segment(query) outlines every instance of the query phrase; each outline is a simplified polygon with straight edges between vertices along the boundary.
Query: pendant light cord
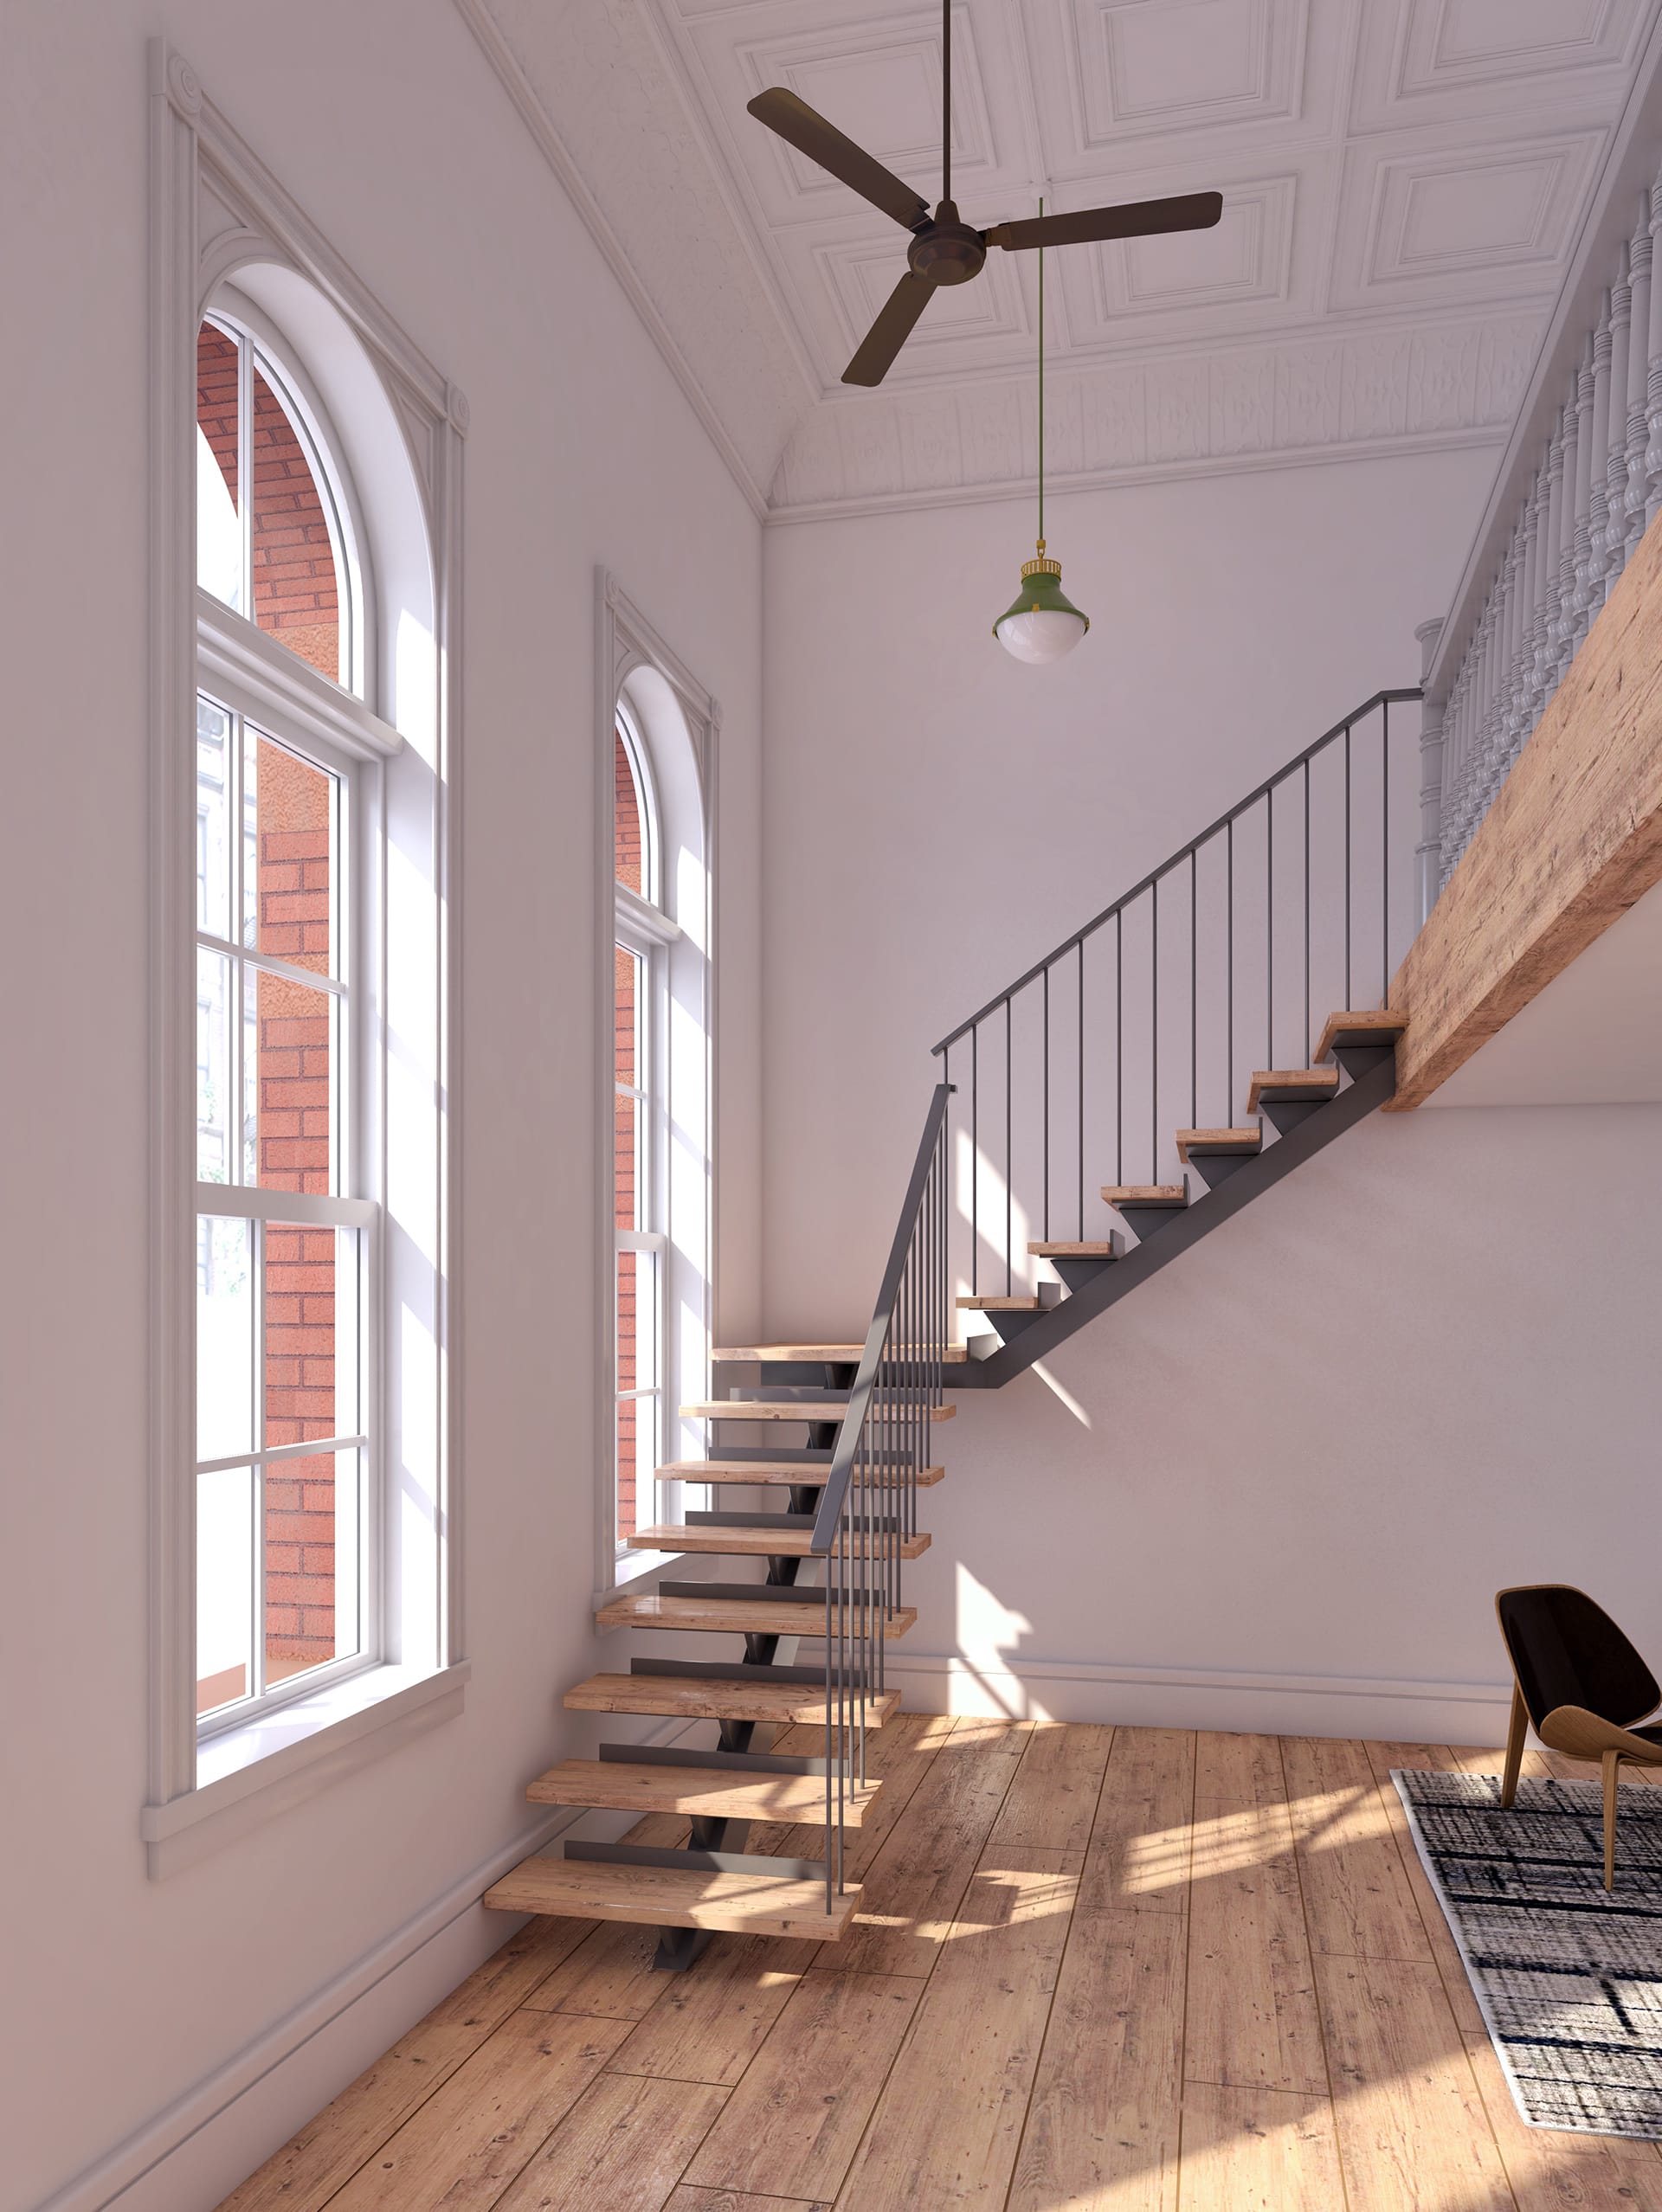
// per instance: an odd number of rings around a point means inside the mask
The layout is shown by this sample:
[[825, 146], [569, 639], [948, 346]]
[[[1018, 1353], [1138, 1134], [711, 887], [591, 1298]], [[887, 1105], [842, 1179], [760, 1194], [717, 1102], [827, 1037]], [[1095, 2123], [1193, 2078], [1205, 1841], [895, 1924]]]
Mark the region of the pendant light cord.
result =
[[[1038, 297], [1039, 305], [1038, 508], [1039, 514], [1038, 551], [1042, 557], [1045, 545], [1044, 499], [1045, 467], [1044, 363], [1045, 326], [1044, 291], [1045, 249], [1041, 244], [1039, 252]], [[1039, 212], [1041, 220], [1044, 213], [1044, 199], [1040, 197]]]

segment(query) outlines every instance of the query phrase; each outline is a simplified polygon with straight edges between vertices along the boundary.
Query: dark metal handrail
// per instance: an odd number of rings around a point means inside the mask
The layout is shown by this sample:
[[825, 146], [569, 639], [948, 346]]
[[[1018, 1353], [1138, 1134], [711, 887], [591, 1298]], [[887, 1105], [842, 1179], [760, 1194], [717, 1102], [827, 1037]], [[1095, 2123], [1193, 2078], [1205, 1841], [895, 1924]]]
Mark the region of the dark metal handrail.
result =
[[931, 1049], [933, 1056], [941, 1055], [993, 1013], [1150, 889], [1182, 866], [1214, 838], [1263, 801], [1376, 709], [1420, 701], [1423, 694], [1419, 687], [1381, 691], [1362, 704], [1169, 858], [998, 993]]

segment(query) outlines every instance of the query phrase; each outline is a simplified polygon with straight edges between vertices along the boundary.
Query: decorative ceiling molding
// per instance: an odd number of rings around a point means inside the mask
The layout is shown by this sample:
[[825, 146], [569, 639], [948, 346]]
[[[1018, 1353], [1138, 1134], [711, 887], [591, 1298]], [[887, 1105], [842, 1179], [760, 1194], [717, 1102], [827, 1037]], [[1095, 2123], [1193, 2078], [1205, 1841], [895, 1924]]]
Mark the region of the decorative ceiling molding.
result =
[[[1048, 270], [1047, 338], [1067, 480], [1083, 485], [1496, 440], [1523, 385], [1662, 4], [1659, 0], [954, 0], [955, 184], [966, 221], [983, 224], [1047, 203], [1060, 210], [1212, 186], [1224, 192], [1227, 217], [1214, 232], [1060, 253]], [[841, 370], [901, 267], [905, 235], [750, 119], [744, 103], [768, 82], [788, 85], [925, 194], [937, 185], [941, 67], [939, 0], [456, 0], [457, 5], [753, 508], [773, 518], [1006, 495], [1032, 479], [1029, 430], [1038, 308], [1034, 256], [994, 254], [976, 283], [937, 299], [882, 389], [855, 395]]]
[[[1058, 492], [1376, 453], [1499, 444], [1511, 427], [1540, 336], [1535, 316], [1477, 317], [1393, 327], [1372, 325], [1222, 354], [1214, 350], [1060, 371], [1047, 382], [1047, 482]], [[770, 498], [775, 520], [803, 519], [1011, 496], [1030, 487], [1036, 466], [1034, 393], [1031, 377], [966, 380], [950, 390], [886, 392], [812, 410], [786, 450]]]

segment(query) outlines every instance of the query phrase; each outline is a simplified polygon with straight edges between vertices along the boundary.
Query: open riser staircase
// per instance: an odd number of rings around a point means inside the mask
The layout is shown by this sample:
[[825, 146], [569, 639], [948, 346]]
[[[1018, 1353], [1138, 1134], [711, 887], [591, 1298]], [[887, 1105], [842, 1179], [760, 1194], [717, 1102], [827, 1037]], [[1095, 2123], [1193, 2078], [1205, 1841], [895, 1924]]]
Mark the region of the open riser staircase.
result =
[[[918, 1497], [943, 1479], [938, 1427], [956, 1412], [946, 1394], [1006, 1384], [1391, 1096], [1402, 1017], [1388, 1009], [1390, 977], [1420, 923], [1414, 717], [1399, 711], [1420, 694], [1397, 691], [1372, 698], [940, 1042], [935, 1083], [868, 1333], [863, 1343], [767, 1343], [718, 1348], [713, 1362], [758, 1375], [680, 1411], [709, 1425], [706, 1457], [658, 1469], [659, 1482], [762, 1495], [764, 1506], [699, 1508], [631, 1537], [637, 1549], [763, 1564], [764, 1579], [673, 1578], [606, 1599], [597, 1625], [723, 1638], [718, 1658], [632, 1657], [628, 1672], [597, 1674], [566, 1693], [568, 1709], [718, 1724], [715, 1749], [602, 1742], [596, 1758], [564, 1759], [528, 1785], [533, 1803], [664, 1817], [660, 1828], [615, 1842], [567, 1839], [561, 1857], [531, 1856], [486, 1894], [501, 1910], [633, 1920], [660, 1927], [659, 1965], [685, 1969], [718, 1930], [837, 1940], [859, 1907], [844, 1852], [882, 1787], [867, 1772], [866, 1738], [899, 1708], [886, 1680], [886, 1647], [913, 1626], [903, 1570], [928, 1546]], [[747, 1848], [761, 1823], [801, 1851]]]

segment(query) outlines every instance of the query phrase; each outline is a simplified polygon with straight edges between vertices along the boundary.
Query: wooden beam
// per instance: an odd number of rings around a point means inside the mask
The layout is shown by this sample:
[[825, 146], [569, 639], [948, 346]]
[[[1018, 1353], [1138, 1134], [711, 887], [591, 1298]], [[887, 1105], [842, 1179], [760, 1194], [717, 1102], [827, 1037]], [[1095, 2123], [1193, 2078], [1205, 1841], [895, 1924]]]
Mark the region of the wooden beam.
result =
[[1662, 530], [1650, 529], [1630, 562], [1393, 981], [1389, 1003], [1411, 1020], [1397, 1053], [1397, 1090], [1384, 1111], [1408, 1110], [1425, 1100], [1662, 877]]

